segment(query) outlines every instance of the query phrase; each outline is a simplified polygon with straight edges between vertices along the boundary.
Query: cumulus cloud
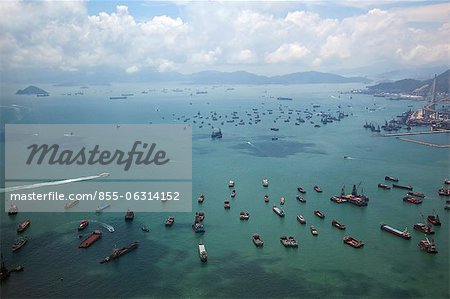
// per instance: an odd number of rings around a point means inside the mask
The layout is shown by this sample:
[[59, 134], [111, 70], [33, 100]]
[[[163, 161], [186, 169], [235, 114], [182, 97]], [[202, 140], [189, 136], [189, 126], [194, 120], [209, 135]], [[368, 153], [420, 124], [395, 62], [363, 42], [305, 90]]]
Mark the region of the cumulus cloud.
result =
[[266, 56], [266, 62], [270, 63], [289, 62], [297, 60], [303, 58], [308, 55], [311, 51], [305, 47], [298, 43], [291, 43], [289, 44], [285, 44], [281, 45], [278, 49], [271, 53]]

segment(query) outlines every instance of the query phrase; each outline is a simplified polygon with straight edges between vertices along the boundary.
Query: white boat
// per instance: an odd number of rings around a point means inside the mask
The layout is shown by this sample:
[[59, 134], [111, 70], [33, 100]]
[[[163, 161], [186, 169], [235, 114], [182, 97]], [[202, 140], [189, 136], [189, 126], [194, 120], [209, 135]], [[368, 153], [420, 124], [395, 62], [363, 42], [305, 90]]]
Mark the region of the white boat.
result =
[[73, 208], [76, 205], [81, 201], [79, 200], [74, 200], [72, 201], [71, 201], [65, 204], [64, 208], [67, 209]]
[[110, 233], [113, 233], [115, 231], [114, 227], [105, 223], [102, 223], [102, 226], [107, 229]]
[[285, 216], [285, 214], [283, 210], [274, 205], [273, 208], [273, 210], [278, 216], [283, 217]]
[[97, 207], [95, 211], [98, 213], [101, 212], [106, 209], [110, 207], [111, 205], [109, 204], [105, 204], [107, 205], [99, 206]]
[[206, 262], [207, 260], [207, 252], [204, 244], [200, 243], [198, 247], [200, 260], [203, 262]]

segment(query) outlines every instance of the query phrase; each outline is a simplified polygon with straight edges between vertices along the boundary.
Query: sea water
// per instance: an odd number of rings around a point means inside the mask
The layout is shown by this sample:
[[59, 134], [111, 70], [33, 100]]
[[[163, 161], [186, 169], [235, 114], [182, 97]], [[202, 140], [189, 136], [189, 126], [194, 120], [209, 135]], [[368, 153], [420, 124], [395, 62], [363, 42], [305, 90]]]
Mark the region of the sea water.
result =
[[[80, 86], [38, 86], [50, 92], [50, 97], [18, 96], [14, 92], [23, 86], [3, 86], [1, 95], [2, 123], [47, 124], [193, 124], [193, 213], [135, 213], [134, 222], [124, 223], [124, 213], [20, 213], [14, 217], [1, 213], [1, 249], [8, 267], [23, 265], [26, 271], [13, 274], [1, 287], [2, 298], [39, 297], [287, 297], [324, 297], [447, 298], [449, 294], [449, 215], [443, 208], [445, 200], [436, 193], [449, 173], [449, 149], [433, 148], [385, 137], [377, 137], [362, 127], [366, 121], [382, 124], [405, 111], [420, 108], [424, 102], [406, 101], [391, 101], [366, 95], [343, 93], [363, 86], [353, 84], [196, 86], [179, 84], [115, 84], [82, 89], [84, 95], [75, 95]], [[439, 214], [442, 223], [434, 236], [439, 254], [431, 255], [420, 251], [416, 244], [425, 236], [411, 228], [415, 222], [423, 222], [422, 215], [431, 215], [434, 209]], [[103, 238], [86, 250], [79, 249], [78, 224], [82, 218], [114, 225], [115, 233], [103, 232]], [[386, 190], [377, 188], [377, 184], [384, 182], [384, 175], [397, 176], [402, 184], [415, 186], [413, 190], [427, 194], [422, 205], [414, 205], [401, 201], [406, 191], [398, 189]], [[367, 208], [333, 203], [328, 198], [339, 193], [343, 185], [348, 193], [354, 184], [371, 199]], [[114, 262], [102, 265], [99, 260], [110, 253], [113, 246], [124, 246], [136, 240], [141, 241], [138, 249]], [[25, 233], [30, 241], [19, 252], [11, 253], [10, 246], [15, 241], [17, 222], [30, 217], [32, 224]], [[400, 229], [408, 227], [413, 239], [404, 240], [380, 230], [380, 223], [386, 223]], [[338, 109], [349, 115], [343, 120], [323, 125], [317, 112], [335, 113]], [[191, 228], [195, 211], [205, 211], [205, 234], [195, 234]], [[280, 235], [293, 235], [299, 243], [299, 249], [284, 248], [279, 241]], [[355, 249], [341, 242], [344, 235], [350, 235], [366, 243], [362, 249]], [[285, 197], [285, 218], [279, 218], [272, 210], [273, 203], [279, 206], [280, 196]], [[201, 238], [208, 252], [208, 263], [200, 263], [197, 246]], [[300, 203], [294, 198], [300, 185], [306, 189], [306, 203]], [[448, 144], [448, 134], [423, 137], [427, 142], [436, 137], [436, 143]], [[250, 238], [256, 231], [264, 241], [264, 247], [256, 248]], [[211, 140], [212, 127], [222, 129], [223, 139]], [[330, 225], [333, 218], [345, 224], [348, 228], [343, 232]], [[246, 124], [227, 123], [234, 111]], [[236, 198], [230, 198], [229, 179], [236, 181]], [[164, 221], [170, 215], [176, 217], [173, 227], [164, 227]], [[251, 213], [248, 221], [238, 220], [241, 210]], [[134, 93], [125, 100], [109, 100], [123, 93]], [[309, 231], [310, 224], [316, 226], [320, 236], [314, 238]], [[296, 109], [306, 122], [295, 126]], [[313, 215], [317, 208], [327, 215], [323, 220]], [[307, 225], [298, 224], [296, 214], [306, 217]], [[315, 115], [310, 121], [304, 117], [306, 108]], [[203, 192], [205, 202], [199, 205], [195, 199]], [[140, 228], [144, 222], [152, 230], [145, 234]], [[224, 210], [223, 201], [229, 198], [231, 210]], [[320, 185], [324, 193], [313, 192], [313, 185]], [[293, 101], [277, 101], [276, 97], [292, 97]], [[269, 188], [263, 188], [261, 180], [269, 178]], [[4, 137], [0, 151], [4, 166]], [[262, 122], [255, 124], [255, 108]], [[264, 194], [270, 195], [270, 203], [263, 202]], [[271, 131], [271, 126], [279, 128], [279, 132]], [[211, 120], [214, 112], [219, 121]], [[195, 94], [206, 90], [208, 94]]]

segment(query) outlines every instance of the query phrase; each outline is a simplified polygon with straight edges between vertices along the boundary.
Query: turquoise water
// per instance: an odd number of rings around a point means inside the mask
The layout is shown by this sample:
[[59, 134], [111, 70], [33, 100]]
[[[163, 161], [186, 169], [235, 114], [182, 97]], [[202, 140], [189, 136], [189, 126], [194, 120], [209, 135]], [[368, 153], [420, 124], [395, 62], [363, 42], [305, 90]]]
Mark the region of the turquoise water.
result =
[[[52, 94], [47, 98], [15, 96], [14, 92], [24, 86], [7, 86], [2, 89], [2, 121], [8, 123], [113, 123], [182, 123], [200, 112], [205, 124], [193, 123], [193, 213], [174, 213], [175, 225], [168, 229], [163, 224], [169, 213], [137, 213], [133, 223], [124, 223], [122, 213], [84, 214], [72, 213], [68, 214], [20, 213], [13, 218], [1, 213], [1, 248], [8, 266], [25, 265], [24, 273], [13, 273], [10, 279], [2, 285], [2, 297], [249, 297], [324, 297], [447, 298], [449, 294], [449, 215], [443, 208], [445, 200], [436, 194], [444, 178], [449, 177], [449, 150], [431, 148], [390, 138], [374, 137], [362, 127], [365, 121], [382, 123], [407, 110], [420, 107], [422, 103], [406, 101], [389, 101], [364, 95], [351, 95], [338, 93], [362, 86], [325, 84], [321, 85], [261, 86], [215, 86], [172, 85], [168, 86], [133, 85], [92, 86], [81, 96], [74, 96], [79, 87], [40, 86]], [[422, 220], [421, 214], [430, 215], [434, 209], [439, 214], [443, 227], [436, 227], [435, 239], [439, 254], [430, 255], [420, 251], [416, 244], [424, 236], [411, 228], [413, 224]], [[86, 250], [78, 250], [79, 239], [76, 227], [82, 218], [105, 222], [117, 228], [113, 234], [105, 232], [102, 239]], [[296, 111], [313, 110], [312, 104], [320, 105], [314, 114], [321, 111], [334, 113], [339, 105], [349, 116], [339, 122], [323, 125], [317, 115], [310, 119], [323, 126], [316, 128], [308, 120], [297, 127], [294, 123]], [[399, 177], [401, 183], [414, 186], [414, 190], [428, 195], [421, 206], [402, 202], [404, 191], [378, 189], [377, 184], [384, 181], [384, 175]], [[339, 193], [343, 184], [349, 192], [353, 184], [357, 184], [371, 200], [366, 208], [332, 203], [328, 197]], [[140, 240], [140, 248], [112, 263], [101, 265], [98, 260], [108, 254], [114, 245], [123, 246], [135, 240]], [[16, 236], [15, 228], [20, 220], [29, 217], [33, 223], [26, 233], [30, 241], [18, 253], [11, 253], [10, 247]], [[380, 230], [379, 225], [384, 222], [401, 229], [407, 226], [412, 233], [412, 241], [403, 240]], [[191, 227], [194, 211], [204, 210], [206, 234], [193, 234]], [[228, 211], [223, 209], [223, 200], [229, 197], [228, 179], [235, 180], [237, 194]], [[295, 236], [300, 243], [298, 249], [283, 248], [278, 239], [283, 234]], [[365, 241], [364, 249], [355, 249], [343, 244], [342, 239], [346, 234]], [[285, 218], [278, 218], [271, 209], [281, 196], [286, 197]], [[199, 262], [197, 247], [200, 237], [208, 249], [208, 264]], [[221, 128], [224, 135], [223, 140], [210, 140], [211, 128], [208, 123]], [[297, 186], [305, 186], [307, 203], [299, 203], [295, 198]], [[230, 118], [233, 111], [246, 121], [244, 126], [220, 121]], [[264, 248], [256, 248], [251, 241], [251, 235], [257, 231], [265, 242]], [[109, 101], [109, 96], [116, 96], [122, 93], [135, 93], [126, 100]], [[333, 217], [346, 225], [348, 230], [341, 231], [331, 226]], [[250, 211], [250, 221], [239, 221], [241, 210]], [[323, 221], [312, 214], [315, 209], [323, 211], [327, 216]], [[299, 213], [305, 216], [308, 225], [300, 225], [295, 219]], [[317, 227], [320, 236], [314, 238], [308, 229], [311, 224]], [[140, 223], [146, 223], [151, 229], [150, 234], [140, 231]], [[262, 122], [254, 123], [253, 109], [257, 108]], [[200, 207], [195, 200], [203, 192], [206, 198]], [[311, 188], [317, 184], [325, 191], [321, 194], [315, 193]], [[277, 101], [272, 97], [292, 97], [294, 101]], [[266, 176], [271, 185], [265, 189], [260, 183]], [[214, 123], [210, 117], [215, 112], [222, 117]], [[263, 200], [264, 193], [270, 194], [270, 201], [267, 205]], [[195, 90], [207, 90], [208, 94], [196, 95]], [[270, 131], [271, 127], [279, 127], [279, 132]], [[171, 92], [178, 87], [184, 92]], [[145, 94], [140, 91], [155, 89]], [[284, 122], [290, 115], [292, 121]]]

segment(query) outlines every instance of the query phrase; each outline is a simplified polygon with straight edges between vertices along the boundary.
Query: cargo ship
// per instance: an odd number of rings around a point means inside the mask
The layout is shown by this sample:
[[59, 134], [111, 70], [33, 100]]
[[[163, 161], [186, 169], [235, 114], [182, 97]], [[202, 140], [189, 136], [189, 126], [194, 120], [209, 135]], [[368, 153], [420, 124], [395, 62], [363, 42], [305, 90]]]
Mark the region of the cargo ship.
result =
[[138, 241], [135, 241], [128, 246], [120, 248], [121, 249], [116, 248], [113, 248], [112, 253], [111, 255], [106, 257], [100, 261], [101, 264], [109, 262], [112, 260], [116, 259], [132, 251], [138, 247], [139, 243]]
[[264, 244], [263, 240], [260, 238], [259, 234], [255, 233], [254, 235], [253, 233], [252, 240], [256, 247], [262, 247]]
[[273, 208], [273, 210], [278, 216], [283, 217], [285, 216], [285, 212], [281, 209], [274, 205]]
[[425, 240], [420, 240], [418, 244], [418, 247], [422, 250], [428, 253], [438, 253], [433, 239], [428, 239], [427, 236]]
[[18, 225], [17, 230], [18, 233], [22, 232], [29, 227], [31, 223], [30, 220], [26, 219], [28, 220], [26, 220], [22, 222]]
[[408, 190], [412, 191], [413, 189], [413, 187], [409, 185], [403, 185], [397, 184], [393, 184], [393, 187], [396, 188]]
[[406, 227], [404, 231], [402, 231], [398, 230], [388, 225], [384, 224], [383, 223], [380, 227], [380, 229], [395, 235], [397, 236], [408, 240], [411, 239], [411, 236]]
[[86, 248], [90, 246], [102, 237], [102, 232], [98, 230], [95, 230], [92, 234], [80, 243], [79, 248]]
[[351, 246], [355, 248], [360, 248], [364, 246], [364, 244], [363, 242], [353, 238], [354, 237], [346, 236], [343, 238], [343, 242], [346, 244]]

